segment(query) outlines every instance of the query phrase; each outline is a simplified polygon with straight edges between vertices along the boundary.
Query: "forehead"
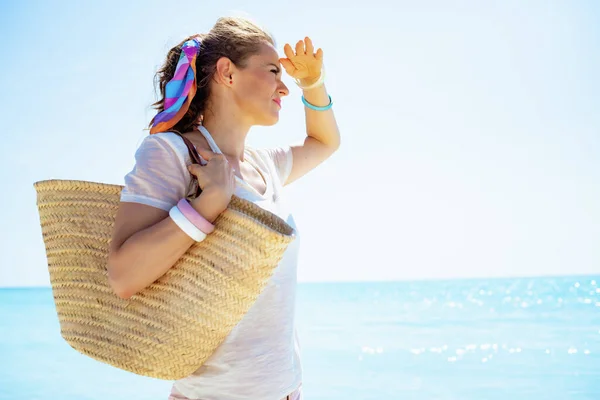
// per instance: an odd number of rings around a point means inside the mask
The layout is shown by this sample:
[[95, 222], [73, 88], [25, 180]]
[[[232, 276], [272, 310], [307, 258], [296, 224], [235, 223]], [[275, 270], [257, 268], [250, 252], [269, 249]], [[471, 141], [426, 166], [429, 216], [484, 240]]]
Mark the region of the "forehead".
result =
[[255, 54], [250, 57], [250, 62], [263, 64], [272, 63], [279, 65], [279, 56], [276, 49], [269, 43], [261, 43], [260, 47], [259, 52]]

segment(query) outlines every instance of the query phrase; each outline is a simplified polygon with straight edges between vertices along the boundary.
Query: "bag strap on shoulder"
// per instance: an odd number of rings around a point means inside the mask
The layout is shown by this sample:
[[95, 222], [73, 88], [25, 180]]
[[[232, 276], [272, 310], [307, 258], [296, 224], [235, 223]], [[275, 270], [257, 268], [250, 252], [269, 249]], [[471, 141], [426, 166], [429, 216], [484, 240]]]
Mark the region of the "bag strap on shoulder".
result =
[[[190, 140], [180, 133], [176, 131], [172, 131], [181, 137], [187, 148], [192, 162], [196, 164], [203, 165], [203, 162], [194, 145]], [[201, 194], [202, 190], [196, 182], [196, 187], [195, 197], [197, 197]], [[193, 185], [196, 179], [192, 174], [192, 180], [189, 185]]]

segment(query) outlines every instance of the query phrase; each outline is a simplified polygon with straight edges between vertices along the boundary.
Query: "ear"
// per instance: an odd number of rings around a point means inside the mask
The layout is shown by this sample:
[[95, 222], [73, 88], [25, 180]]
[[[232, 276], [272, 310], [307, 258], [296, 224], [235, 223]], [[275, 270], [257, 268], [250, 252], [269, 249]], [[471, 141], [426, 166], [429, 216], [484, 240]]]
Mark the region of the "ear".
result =
[[223, 84], [227, 86], [231, 86], [231, 81], [233, 80], [233, 76], [235, 71], [235, 66], [229, 58], [225, 57], [221, 57], [216, 64], [216, 69], [214, 77], [217, 82]]

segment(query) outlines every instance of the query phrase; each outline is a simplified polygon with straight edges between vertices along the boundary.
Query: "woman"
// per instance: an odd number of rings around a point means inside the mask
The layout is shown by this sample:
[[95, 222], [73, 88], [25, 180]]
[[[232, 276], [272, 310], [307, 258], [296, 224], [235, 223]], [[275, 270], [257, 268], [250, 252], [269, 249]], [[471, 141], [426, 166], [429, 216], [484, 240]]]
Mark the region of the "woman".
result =
[[[170, 51], [163, 67], [157, 74], [161, 98], [155, 105], [159, 113], [152, 121], [150, 133], [137, 150], [135, 167], [126, 177], [110, 249], [108, 272], [111, 285], [119, 297], [128, 298], [157, 280], [182, 256], [193, 243], [206, 237], [218, 215], [226, 209], [234, 193], [278, 215], [293, 226], [293, 220], [280, 201], [282, 188], [306, 174], [333, 154], [340, 146], [340, 137], [327, 92], [323, 84], [322, 65], [323, 51], [315, 51], [309, 37], [297, 43], [294, 51], [288, 43], [284, 48], [286, 58], [279, 58], [272, 37], [248, 20], [237, 18], [220, 18], [208, 34], [192, 36]], [[289, 247], [267, 286], [247, 314], [210, 358], [192, 375], [174, 383], [170, 399], [234, 400], [239, 399], [300, 399], [301, 369], [294, 320], [298, 244], [296, 240]], [[278, 121], [282, 98], [288, 95], [288, 89], [282, 81], [281, 65], [303, 90], [302, 100], [306, 110], [306, 136], [303, 145], [269, 149], [252, 149], [245, 146], [246, 136], [253, 125], [273, 125]], [[191, 202], [186, 212], [176, 206], [196, 189], [189, 184], [195, 178], [203, 192]], [[205, 161], [204, 165], [193, 164], [181, 135], [189, 140]]]

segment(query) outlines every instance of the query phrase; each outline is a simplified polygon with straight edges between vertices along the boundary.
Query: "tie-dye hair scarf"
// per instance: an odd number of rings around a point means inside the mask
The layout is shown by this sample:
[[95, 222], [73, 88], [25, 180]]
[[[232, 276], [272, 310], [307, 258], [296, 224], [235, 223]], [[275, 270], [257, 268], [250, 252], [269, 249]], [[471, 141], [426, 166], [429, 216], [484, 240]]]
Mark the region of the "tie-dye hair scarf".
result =
[[200, 48], [200, 43], [198, 39], [192, 39], [187, 41], [183, 44], [181, 53], [174, 76], [165, 86], [165, 97], [163, 111], [156, 115], [154, 119], [150, 130], [150, 134], [166, 131], [176, 125], [186, 113], [193, 98], [196, 92], [196, 68], [195, 63], [198, 52]]

